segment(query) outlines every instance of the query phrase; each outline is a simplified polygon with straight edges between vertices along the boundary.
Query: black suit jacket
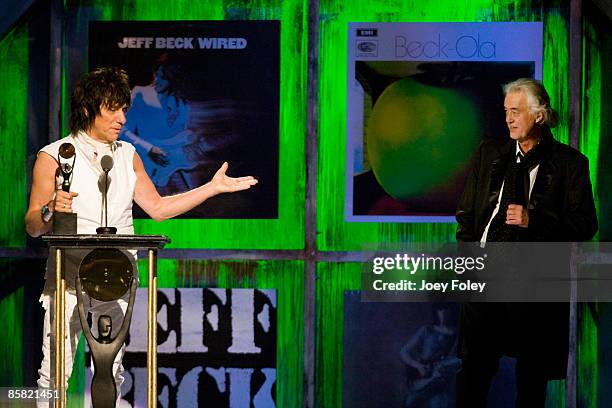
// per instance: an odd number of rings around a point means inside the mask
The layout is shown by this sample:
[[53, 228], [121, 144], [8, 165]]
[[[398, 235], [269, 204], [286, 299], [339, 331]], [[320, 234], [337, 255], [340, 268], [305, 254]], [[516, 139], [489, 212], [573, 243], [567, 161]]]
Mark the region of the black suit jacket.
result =
[[[507, 354], [529, 359], [532, 368], [539, 371], [547, 378], [565, 378], [568, 350], [568, 304], [541, 303], [485, 304], [467, 304], [463, 305], [460, 328], [460, 357], [465, 358], [479, 357], [484, 353], [491, 355]], [[529, 227], [520, 230], [519, 240], [526, 242], [584, 241], [592, 238], [598, 227], [588, 169], [588, 159], [578, 151], [553, 139], [548, 130], [542, 141], [544, 149], [537, 175], [527, 206], [529, 213]], [[511, 140], [504, 142], [483, 142], [476, 154], [456, 214], [458, 225], [456, 237], [458, 241], [469, 242], [479, 241], [497, 203], [507, 166], [512, 160], [516, 160], [516, 141]]]
[[[578, 151], [553, 139], [551, 133], [547, 131], [542, 142], [547, 144], [527, 206], [529, 213], [529, 225], [521, 234], [520, 241], [535, 242], [585, 241], [592, 238], [596, 232], [598, 227], [589, 174], [588, 159]], [[481, 144], [474, 159], [456, 214], [458, 225], [456, 236], [458, 241], [467, 242], [479, 241], [489, 220], [497, 202], [507, 166], [515, 157], [516, 141], [510, 140], [506, 142], [485, 142]]]

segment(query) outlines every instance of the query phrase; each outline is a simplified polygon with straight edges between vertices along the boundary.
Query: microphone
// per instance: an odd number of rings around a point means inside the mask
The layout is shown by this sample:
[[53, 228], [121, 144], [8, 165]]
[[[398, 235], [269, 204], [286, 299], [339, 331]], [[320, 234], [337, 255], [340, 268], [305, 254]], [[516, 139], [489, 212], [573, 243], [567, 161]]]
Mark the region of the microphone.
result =
[[100, 164], [104, 173], [104, 177], [105, 181], [104, 184], [103, 197], [105, 220], [105, 226], [97, 228], [96, 231], [99, 234], [114, 234], [118, 231], [116, 227], [108, 227], [107, 192], [108, 194], [108, 175], [109, 171], [113, 168], [114, 163], [112, 157], [108, 155], [104, 155], [101, 159]]
[[106, 155], [101, 158], [101, 162], [100, 163], [102, 168], [105, 173], [108, 173], [113, 167], [114, 163], [112, 157], [108, 155]]

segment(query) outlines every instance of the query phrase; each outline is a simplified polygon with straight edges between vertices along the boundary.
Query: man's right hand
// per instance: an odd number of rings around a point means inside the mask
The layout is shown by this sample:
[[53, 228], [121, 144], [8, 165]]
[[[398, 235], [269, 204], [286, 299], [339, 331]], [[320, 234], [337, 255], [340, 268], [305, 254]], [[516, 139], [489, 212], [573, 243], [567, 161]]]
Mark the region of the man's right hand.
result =
[[75, 192], [66, 192], [62, 190], [57, 190], [55, 197], [48, 205], [51, 211], [56, 212], [72, 213], [72, 202], [74, 198], [79, 194]]
[[164, 167], [168, 165], [169, 163], [168, 154], [162, 149], [154, 146], [149, 150], [148, 155], [154, 162]]

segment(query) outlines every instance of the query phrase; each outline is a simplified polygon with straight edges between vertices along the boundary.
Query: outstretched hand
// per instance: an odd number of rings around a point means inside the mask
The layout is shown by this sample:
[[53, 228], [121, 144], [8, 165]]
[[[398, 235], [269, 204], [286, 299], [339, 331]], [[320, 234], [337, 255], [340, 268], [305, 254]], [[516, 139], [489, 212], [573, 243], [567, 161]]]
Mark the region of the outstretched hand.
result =
[[258, 180], [251, 176], [240, 177], [236, 178], [227, 176], [226, 172], [228, 168], [228, 163], [224, 162], [220, 169], [215, 174], [210, 182], [216, 193], [235, 192], [245, 190], [258, 183]]

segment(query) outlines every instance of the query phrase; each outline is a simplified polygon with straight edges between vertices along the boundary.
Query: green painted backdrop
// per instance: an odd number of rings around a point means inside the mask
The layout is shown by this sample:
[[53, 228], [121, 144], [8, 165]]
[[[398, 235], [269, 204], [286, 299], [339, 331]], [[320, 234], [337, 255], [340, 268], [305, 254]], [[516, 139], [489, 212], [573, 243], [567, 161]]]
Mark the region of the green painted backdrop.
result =
[[26, 158], [28, 103], [28, 72], [29, 58], [28, 35], [28, 25], [24, 24], [15, 28], [0, 41], [0, 89], [3, 96], [0, 100], [0, 182], [2, 192], [0, 199], [1, 214], [0, 219], [0, 247], [9, 248], [18, 248], [25, 246], [25, 232], [23, 220], [27, 206], [26, 199], [26, 185], [27, 181]]
[[[544, 21], [544, 82], [561, 114], [562, 125], [553, 132], [563, 143], [568, 141], [569, 61], [568, 9], [565, 1], [506, 0], [448, 1], [427, 2], [391, 0], [354, 0], [349, 3], [338, 0], [321, 0], [319, 14], [319, 79], [318, 112], [319, 158], [317, 172], [317, 247], [319, 251], [356, 251], [378, 243], [452, 241], [456, 227], [452, 224], [430, 224], [344, 223], [344, 213], [347, 22], [519, 21]], [[137, 221], [137, 233], [158, 233], [162, 229], [173, 238], [174, 248], [299, 249], [304, 248], [304, 216], [307, 60], [307, 0], [217, 1], [196, 2], [151, 0], [131, 0], [120, 2], [93, 0], [85, 2], [65, 0], [64, 9], [66, 13], [62, 70], [62, 124], [66, 134], [67, 102], [73, 80], [86, 70], [87, 23], [91, 20], [189, 20], [281, 19], [280, 180], [278, 220], [178, 220], [158, 224], [152, 221]], [[304, 268], [303, 261], [233, 261], [165, 260], [160, 264], [160, 287], [244, 287], [277, 288], [279, 299], [279, 333], [277, 398], [280, 406], [300, 406], [302, 401]], [[0, 248], [24, 248], [26, 244], [22, 221], [26, 206], [27, 173], [25, 168], [26, 156], [28, 106], [36, 101], [28, 100], [28, 68], [32, 62], [28, 52], [29, 32], [26, 20], [0, 40], [0, 184], [4, 194], [0, 195]], [[610, 68], [610, 35], [602, 36], [600, 27], [586, 14], [584, 30], [583, 127], [581, 133], [581, 150], [589, 156], [600, 217], [610, 208], [609, 164], [602, 146], [611, 144], [603, 135], [610, 135], [606, 125], [611, 113], [608, 92], [611, 88], [605, 77]], [[358, 289], [360, 265], [356, 263], [319, 263], [317, 268], [316, 353], [316, 400], [320, 407], [341, 406], [343, 301], [344, 291]], [[2, 385], [22, 385], [24, 376], [19, 363], [25, 356], [23, 332], [24, 287], [0, 297], [0, 317], [13, 328], [10, 334], [0, 334], [0, 375]], [[582, 309], [579, 353], [580, 397], [586, 406], [595, 407], [602, 391], [598, 384], [596, 357], [602, 353], [597, 340], [597, 321], [589, 310]], [[562, 406], [563, 383], [555, 383], [548, 390], [556, 406]], [[3, 278], [10, 279], [17, 271], [2, 259], [0, 270]], [[82, 373], [73, 376], [72, 389], [76, 392], [82, 388]], [[601, 228], [609, 238], [610, 227], [606, 224]]]

